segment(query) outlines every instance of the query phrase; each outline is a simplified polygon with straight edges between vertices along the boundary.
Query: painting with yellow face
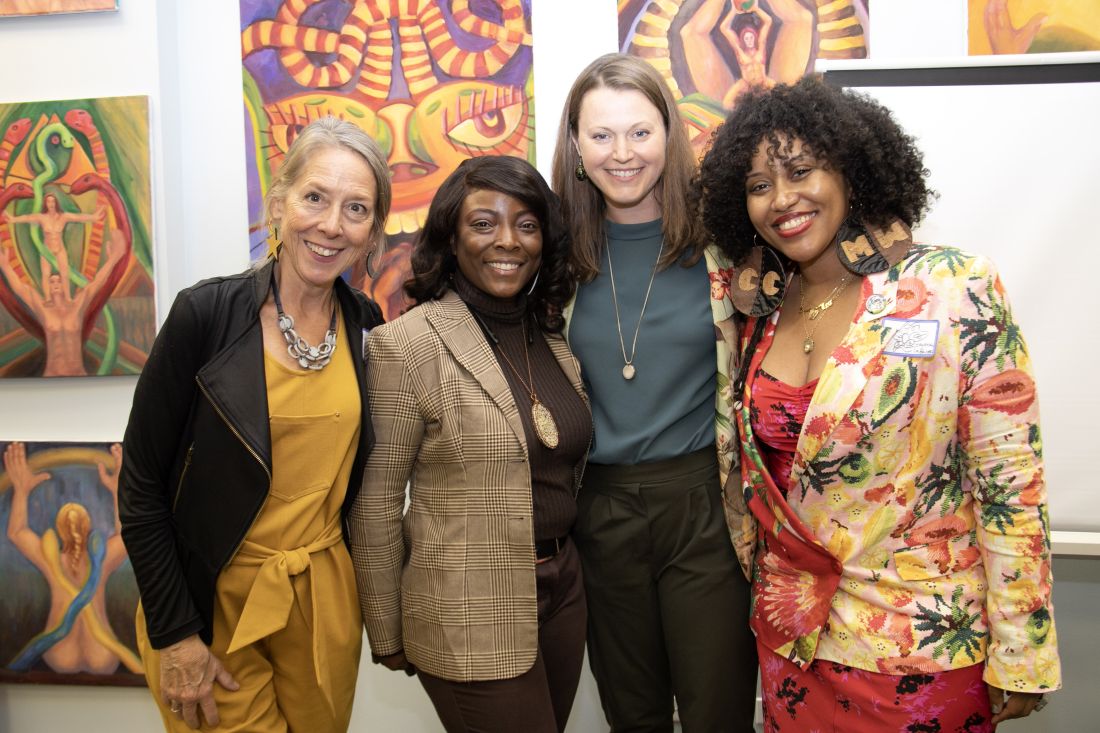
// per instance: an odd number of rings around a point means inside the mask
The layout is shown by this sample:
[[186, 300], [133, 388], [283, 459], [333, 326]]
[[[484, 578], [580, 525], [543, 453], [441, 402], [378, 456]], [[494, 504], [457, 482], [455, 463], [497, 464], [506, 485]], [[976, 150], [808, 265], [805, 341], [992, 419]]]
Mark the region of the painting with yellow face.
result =
[[351, 271], [351, 281], [380, 304], [388, 321], [408, 307], [401, 286], [409, 274], [408, 258], [435, 190], [463, 159], [481, 155], [515, 155], [534, 163], [531, 34], [531, 0], [427, 0], [417, 3], [382, 3], [371, 0], [319, 0], [309, 3], [290, 0], [240, 0], [248, 167], [250, 239], [252, 259], [263, 257], [273, 243], [262, 219], [262, 198], [289, 145], [303, 125], [327, 114], [356, 123], [377, 141], [389, 160], [394, 203], [386, 226], [387, 246]]
[[657, 3], [646, 0], [618, 0], [619, 50], [648, 60], [665, 78], [678, 101], [693, 147], [700, 156], [712, 129], [722, 122], [742, 91], [755, 86], [771, 87], [778, 83], [791, 83], [812, 70], [816, 59], [856, 59], [868, 57], [868, 0], [667, 0]]
[[1095, 0], [968, 0], [968, 35], [970, 55], [1044, 53], [1100, 50], [1100, 18]]

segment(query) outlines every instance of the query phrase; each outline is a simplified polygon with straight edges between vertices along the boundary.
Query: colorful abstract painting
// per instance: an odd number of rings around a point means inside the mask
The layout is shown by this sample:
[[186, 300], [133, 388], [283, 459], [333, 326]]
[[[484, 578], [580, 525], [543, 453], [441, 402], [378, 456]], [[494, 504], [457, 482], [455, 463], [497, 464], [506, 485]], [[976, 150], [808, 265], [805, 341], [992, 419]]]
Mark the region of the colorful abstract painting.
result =
[[112, 11], [118, 9], [118, 0], [0, 0], [0, 17], [11, 16], [39, 15], [104, 11]]
[[154, 339], [155, 315], [151, 232], [148, 97], [139, 96], [9, 104], [0, 104], [0, 263], [0, 377], [114, 375], [139, 373]]
[[1100, 4], [1095, 0], [968, 0], [968, 34], [970, 55], [1051, 53], [1100, 50]]
[[4, 592], [0, 594], [0, 682], [139, 685], [145, 683], [136, 646], [134, 620], [138, 599], [136, 582], [121, 539], [117, 508], [118, 474], [122, 456], [120, 444], [86, 443], [0, 443], [0, 527], [0, 575], [4, 580]]
[[868, 12], [866, 0], [618, 0], [619, 40], [621, 51], [646, 59], [665, 77], [680, 105], [694, 147], [701, 155], [712, 129], [723, 120], [740, 93], [750, 87], [790, 83], [813, 70], [815, 59], [856, 59], [868, 57]]
[[387, 155], [395, 194], [386, 229], [388, 244], [367, 266], [350, 274], [351, 281], [380, 303], [388, 319], [397, 316], [407, 305], [401, 286], [409, 273], [408, 258], [434, 192], [463, 158], [501, 153], [534, 160], [532, 78], [531, 0], [353, 0], [240, 0], [241, 17], [251, 256], [254, 260], [266, 254], [271, 244], [262, 216], [262, 197], [296, 133], [310, 121], [328, 115], [352, 121], [373, 137]]

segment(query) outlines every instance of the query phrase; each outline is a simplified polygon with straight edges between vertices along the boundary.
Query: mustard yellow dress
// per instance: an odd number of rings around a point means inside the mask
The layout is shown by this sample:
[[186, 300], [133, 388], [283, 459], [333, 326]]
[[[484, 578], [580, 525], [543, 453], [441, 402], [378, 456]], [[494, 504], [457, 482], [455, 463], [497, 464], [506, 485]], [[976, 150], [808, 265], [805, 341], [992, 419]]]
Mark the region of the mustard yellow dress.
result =
[[[265, 352], [265, 369], [272, 447], [273, 481], [269, 496], [233, 559], [217, 579], [212, 650], [240, 685], [239, 691], [228, 691], [215, 683], [214, 689], [221, 725], [207, 730], [261, 733], [293, 731], [310, 732], [346, 731], [349, 724], [361, 649], [362, 626], [353, 567], [341, 534], [341, 511], [359, 437], [361, 410], [357, 383], [347, 341], [341, 334], [332, 362], [321, 371], [291, 370]], [[159, 653], [149, 647], [142, 610], [138, 611], [138, 638], [148, 681], [168, 731], [190, 731], [178, 715], [170, 712], [160, 698]]]

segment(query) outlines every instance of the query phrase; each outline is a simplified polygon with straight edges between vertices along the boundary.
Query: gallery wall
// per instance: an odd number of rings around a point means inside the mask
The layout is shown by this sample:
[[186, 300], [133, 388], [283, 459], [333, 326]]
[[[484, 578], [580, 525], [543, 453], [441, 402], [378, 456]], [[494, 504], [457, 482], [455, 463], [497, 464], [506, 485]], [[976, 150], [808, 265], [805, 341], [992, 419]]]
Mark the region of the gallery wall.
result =
[[[153, 204], [158, 311], [161, 320], [176, 291], [203, 277], [244, 269], [248, 256], [241, 101], [240, 41], [236, 2], [229, 0], [122, 0], [120, 12], [7, 20], [0, 24], [0, 102], [140, 94], [150, 96], [151, 117]], [[0, 380], [0, 439], [110, 441], [122, 436], [135, 379]], [[573, 76], [596, 55], [616, 48], [615, 3], [610, 0], [535, 0], [533, 14], [537, 164], [547, 177], [561, 105]], [[158, 729], [158, 718], [145, 689], [0, 685], [0, 732], [80, 730], [89, 733], [134, 733]], [[904, 64], [966, 55], [966, 3], [949, 0], [893, 0], [872, 4], [870, 36], [874, 60]], [[1099, 649], [1087, 611], [1096, 605], [1100, 580], [1096, 560], [1069, 559], [1056, 565], [1056, 601], [1068, 680], [1087, 680]], [[436, 731], [440, 729], [425, 696], [414, 681], [366, 663], [360, 678], [352, 730]], [[1016, 733], [1087, 729], [1087, 697], [1079, 684], [1043, 715], [1005, 728]], [[584, 676], [569, 728], [572, 733], [605, 730], [591, 676]]]

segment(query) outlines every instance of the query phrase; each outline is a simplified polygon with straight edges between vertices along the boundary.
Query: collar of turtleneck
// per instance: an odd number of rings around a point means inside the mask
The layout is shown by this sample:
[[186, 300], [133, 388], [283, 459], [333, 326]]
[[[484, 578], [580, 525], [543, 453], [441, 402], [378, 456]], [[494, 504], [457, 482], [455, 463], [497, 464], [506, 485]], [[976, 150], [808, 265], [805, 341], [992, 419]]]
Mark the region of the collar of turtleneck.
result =
[[460, 271], [456, 270], [453, 277], [453, 282], [455, 291], [471, 310], [475, 311], [480, 315], [492, 320], [509, 323], [520, 323], [527, 312], [527, 298], [526, 293], [522, 291], [516, 296], [512, 298], [497, 298], [486, 293], [469, 281]]

